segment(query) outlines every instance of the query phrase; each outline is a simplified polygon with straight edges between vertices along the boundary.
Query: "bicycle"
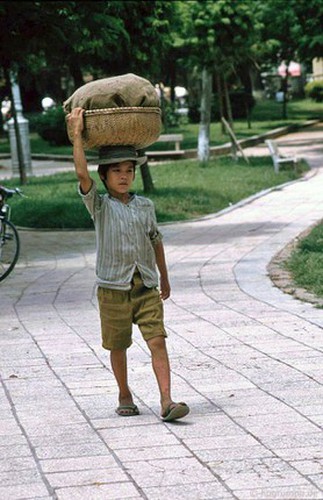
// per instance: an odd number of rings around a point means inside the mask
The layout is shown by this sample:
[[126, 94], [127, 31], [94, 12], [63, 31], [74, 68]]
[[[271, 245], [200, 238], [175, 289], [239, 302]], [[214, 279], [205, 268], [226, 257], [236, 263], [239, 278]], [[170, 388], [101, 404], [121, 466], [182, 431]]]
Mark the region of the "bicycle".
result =
[[17, 262], [20, 251], [20, 241], [17, 229], [14, 224], [10, 221], [11, 210], [6, 200], [16, 194], [23, 196], [19, 188], [12, 189], [8, 189], [0, 185], [0, 281], [4, 280], [13, 270]]

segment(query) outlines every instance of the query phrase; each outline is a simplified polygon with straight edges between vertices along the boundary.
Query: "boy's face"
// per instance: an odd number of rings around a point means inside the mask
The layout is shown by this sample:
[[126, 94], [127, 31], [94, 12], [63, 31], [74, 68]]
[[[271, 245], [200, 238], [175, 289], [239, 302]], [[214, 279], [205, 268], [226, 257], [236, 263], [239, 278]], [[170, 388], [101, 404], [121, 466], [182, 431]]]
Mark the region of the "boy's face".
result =
[[134, 163], [130, 161], [127, 161], [109, 166], [107, 170], [105, 181], [108, 189], [111, 195], [115, 197], [119, 197], [127, 193], [130, 189], [135, 176], [135, 170]]

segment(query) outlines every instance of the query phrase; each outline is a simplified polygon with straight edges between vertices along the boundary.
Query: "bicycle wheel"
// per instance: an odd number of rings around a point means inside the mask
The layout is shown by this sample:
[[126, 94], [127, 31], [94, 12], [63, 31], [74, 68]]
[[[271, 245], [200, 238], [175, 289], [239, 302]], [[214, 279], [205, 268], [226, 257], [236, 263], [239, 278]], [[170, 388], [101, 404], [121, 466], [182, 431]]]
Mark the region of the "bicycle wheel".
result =
[[20, 246], [20, 242], [19, 238], [18, 233], [14, 225], [9, 221], [5, 220], [1, 220], [0, 223], [0, 282], [7, 277], [13, 269], [17, 261], [19, 256]]

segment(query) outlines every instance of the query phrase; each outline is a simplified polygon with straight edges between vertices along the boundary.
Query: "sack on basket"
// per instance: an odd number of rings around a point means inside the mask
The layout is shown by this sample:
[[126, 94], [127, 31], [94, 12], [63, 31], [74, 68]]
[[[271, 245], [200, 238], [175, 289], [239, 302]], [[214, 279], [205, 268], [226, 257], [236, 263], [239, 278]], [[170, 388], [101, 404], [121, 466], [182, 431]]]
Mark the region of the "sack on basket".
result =
[[[161, 111], [159, 107], [159, 98], [154, 86], [147, 80], [132, 73], [120, 76], [102, 79], [88, 83], [77, 89], [71, 97], [64, 102], [64, 111], [68, 113], [77, 106], [85, 109], [84, 117], [85, 125], [83, 135], [83, 145], [85, 149], [96, 148], [107, 145], [130, 145], [138, 149], [144, 149], [157, 140], [161, 132]], [[67, 130], [69, 138], [73, 144], [73, 133], [68, 125]]]
[[68, 114], [74, 107], [81, 107], [87, 110], [126, 107], [159, 107], [159, 97], [153, 85], [147, 80], [132, 73], [123, 75], [96, 80], [88, 83], [76, 90], [63, 104], [64, 110]]

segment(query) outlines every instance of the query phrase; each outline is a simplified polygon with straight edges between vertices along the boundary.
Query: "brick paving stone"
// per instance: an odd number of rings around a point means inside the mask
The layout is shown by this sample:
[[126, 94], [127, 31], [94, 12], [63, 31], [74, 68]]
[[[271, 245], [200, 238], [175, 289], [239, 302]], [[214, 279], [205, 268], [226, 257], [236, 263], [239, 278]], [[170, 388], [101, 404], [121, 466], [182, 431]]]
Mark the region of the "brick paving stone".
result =
[[[123, 449], [127, 449], [130, 453], [134, 453], [138, 447], [153, 447], [162, 445], [165, 446], [172, 446], [178, 444], [178, 440], [174, 435], [170, 433], [161, 435], [159, 433], [153, 434], [146, 436], [140, 436], [140, 435], [129, 438], [125, 430], [123, 438], [117, 437], [114, 438], [110, 436], [110, 430], [108, 431], [100, 431], [100, 433], [103, 437], [103, 438], [110, 447], [115, 450]], [[137, 431], [137, 428], [134, 430]]]
[[247, 445], [242, 447], [241, 444], [239, 447], [231, 441], [229, 435], [228, 439], [229, 443], [223, 443], [223, 447], [217, 447], [211, 448], [211, 446], [207, 449], [196, 450], [194, 453], [203, 463], [207, 463], [210, 468], [215, 467], [215, 463], [221, 462], [225, 460], [231, 460], [242, 461], [250, 459], [274, 458], [273, 452], [269, 450], [260, 444], [251, 446]]
[[0, 449], [0, 458], [3, 459], [8, 460], [12, 458], [20, 458], [25, 457], [29, 458], [31, 456], [31, 452], [29, 447], [26, 442], [25, 444], [17, 445], [16, 444], [12, 445], [2, 446]]
[[38, 470], [35, 467], [33, 468], [18, 470], [11, 470], [4, 472], [0, 472], [0, 483], [2, 487], [7, 486], [15, 486], [33, 483], [42, 482], [40, 475]]
[[23, 484], [4, 486], [0, 486], [0, 498], [3, 500], [13, 500], [32, 499], [34, 500], [39, 497], [52, 498], [43, 482], [28, 482], [30, 483]]
[[88, 486], [78, 487], [71, 486], [64, 488], [60, 488], [55, 491], [58, 500], [83, 500], [88, 499], [103, 500], [140, 499], [142, 497], [136, 488], [132, 483], [128, 482], [129, 483], [100, 484], [96, 484]]
[[187, 484], [209, 482], [215, 479], [215, 478], [208, 468], [202, 465], [199, 461], [194, 458], [186, 458], [181, 458], [157, 460], [130, 462], [127, 465], [127, 469], [130, 475], [141, 488], [152, 487], [159, 487], [175, 485], [183, 486]]
[[42, 469], [45, 473], [54, 473], [65, 472], [82, 471], [98, 469], [107, 469], [116, 466], [116, 461], [112, 455], [109, 454], [104, 456], [100, 455], [67, 458], [55, 459], [48, 459], [40, 460], [40, 464]]
[[179, 496], [184, 494], [186, 500], [209, 500], [214, 499], [221, 500], [232, 499], [235, 497], [229, 492], [217, 481], [213, 481], [211, 482], [206, 482], [195, 484], [185, 484], [183, 492], [179, 486], [156, 487], [144, 488], [143, 491], [149, 500], [163, 500], [166, 498], [178, 498]]
[[317, 458], [313, 460], [296, 460], [291, 462], [292, 466], [296, 469], [300, 471], [303, 475], [322, 474], [323, 472], [323, 457], [321, 458]]
[[244, 487], [247, 484], [253, 485], [258, 488], [265, 487], [282, 487], [290, 485], [303, 485], [307, 484], [306, 478], [297, 473], [291, 466], [284, 461], [275, 457], [256, 458], [240, 460], [225, 460], [224, 456], [222, 460], [209, 463], [209, 467], [234, 491]]
[[50, 484], [54, 489], [63, 487], [78, 486], [89, 486], [95, 484], [104, 484], [117, 483], [127, 481], [127, 477], [124, 471], [117, 467], [110, 467], [106, 469], [104, 468], [99, 469], [61, 472], [46, 473], [48, 474], [46, 476]]
[[107, 452], [104, 446], [100, 441], [94, 442], [83, 442], [72, 444], [59, 441], [57, 443], [50, 446], [45, 444], [45, 445], [36, 447], [36, 453], [39, 459], [49, 459], [70, 458], [86, 456], [91, 455], [102, 455], [104, 456]]
[[154, 460], [172, 458], [177, 458], [192, 457], [192, 452], [180, 444], [175, 445], [170, 445], [164, 446], [160, 445], [152, 446], [139, 446], [132, 450], [128, 448], [119, 449], [115, 450], [117, 457], [124, 463], [138, 461]]
[[18, 457], [4, 457], [6, 458], [1, 457], [0, 460], [0, 473], [7, 472], [13, 472], [26, 470], [33, 469], [35, 466], [35, 462], [33, 458], [34, 457], [28, 456], [30, 457], [24, 456], [20, 456]]
[[308, 500], [322, 500], [322, 492], [313, 485], [309, 485], [303, 486], [298, 484], [285, 487], [284, 486], [265, 488], [259, 488], [249, 489], [234, 491], [235, 497], [241, 500]]

